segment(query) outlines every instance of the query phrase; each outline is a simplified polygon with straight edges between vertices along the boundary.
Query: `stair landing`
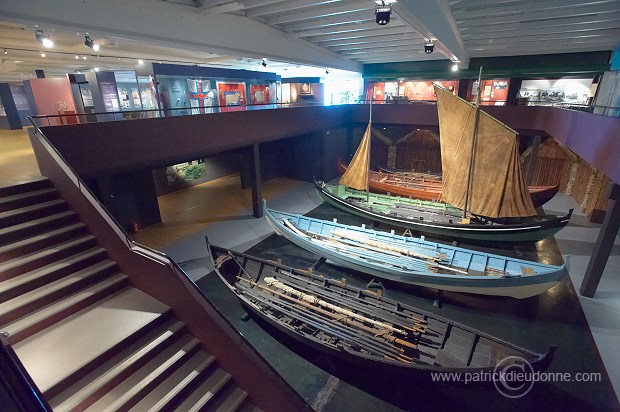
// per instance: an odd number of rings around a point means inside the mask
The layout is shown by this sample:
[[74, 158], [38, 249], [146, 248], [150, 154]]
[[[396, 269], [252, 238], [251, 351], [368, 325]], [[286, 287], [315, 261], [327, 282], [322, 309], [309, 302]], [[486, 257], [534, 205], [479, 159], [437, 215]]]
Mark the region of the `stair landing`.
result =
[[[166, 305], [136, 289], [132, 288], [120, 292], [103, 301], [84, 310], [60, 322], [53, 328], [46, 329], [27, 338], [13, 347], [34, 381], [42, 392], [57, 384], [64, 378], [95, 359], [99, 355], [155, 320], [169, 309]], [[66, 338], [73, 335], [73, 339]]]

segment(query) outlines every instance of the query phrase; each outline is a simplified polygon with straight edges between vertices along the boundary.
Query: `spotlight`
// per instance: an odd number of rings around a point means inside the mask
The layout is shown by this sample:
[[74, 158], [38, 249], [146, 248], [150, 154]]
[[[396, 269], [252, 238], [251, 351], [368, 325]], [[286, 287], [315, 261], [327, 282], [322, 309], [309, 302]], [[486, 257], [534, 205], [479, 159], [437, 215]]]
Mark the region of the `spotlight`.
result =
[[434, 49], [434, 43], [430, 40], [428, 40], [427, 43], [424, 44], [424, 50], [426, 54], [428, 54], [433, 53]]
[[387, 25], [390, 21], [391, 11], [391, 7], [388, 3], [387, 6], [383, 0], [380, 5], [376, 6], [375, 12], [376, 18], [376, 23], [379, 25]]
[[87, 60], [87, 57], [86, 56], [82, 56], [83, 61], [84, 60]]
[[98, 44], [94, 43], [94, 42], [89, 35], [86, 35], [84, 44], [88, 47], [92, 48], [94, 51], [98, 51], [100, 47], [99, 46]]
[[457, 63], [454, 63], [452, 66], [451, 70], [454, 71], [458, 71], [459, 68]]
[[75, 55], [75, 58], [76, 60], [80, 58], [79, 57], [78, 55]]
[[8, 53], [7, 49], [5, 47], [4, 51], [4, 55], [7, 55]]
[[264, 59], [263, 58], [261, 65], [266, 68], [267, 66], [266, 60]]
[[41, 57], [46, 57], [46, 56], [45, 52], [41, 52], [40, 56], [41, 54]]
[[36, 40], [44, 46], [44, 47], [49, 48], [53, 47], [54, 43], [50, 38], [50, 37], [49, 33], [45, 33], [41, 30], [36, 30], [35, 35]]
[[139, 65], [143, 65], [144, 61], [141, 59], [139, 59], [138, 62]]
[[97, 72], [99, 72], [100, 68], [99, 70], [99, 67], [94, 67], [94, 71]]
[[330, 72], [329, 69], [326, 69], [325, 72], [327, 74], [331, 73]]

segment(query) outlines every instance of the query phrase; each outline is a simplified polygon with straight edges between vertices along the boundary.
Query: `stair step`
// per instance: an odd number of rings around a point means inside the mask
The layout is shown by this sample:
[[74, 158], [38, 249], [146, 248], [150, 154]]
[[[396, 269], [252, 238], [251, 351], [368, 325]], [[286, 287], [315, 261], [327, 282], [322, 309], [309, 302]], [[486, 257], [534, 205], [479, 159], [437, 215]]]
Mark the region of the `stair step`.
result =
[[96, 238], [89, 234], [84, 234], [77, 238], [54, 245], [4, 262], [0, 264], [0, 282], [21, 274], [31, 271], [44, 265], [75, 254], [87, 248], [91, 248], [97, 245]]
[[19, 295], [70, 274], [96, 262], [100, 261], [106, 258], [106, 251], [99, 247], [93, 247], [47, 265], [0, 282], [0, 301], [5, 301], [13, 298]]
[[207, 410], [217, 412], [233, 412], [238, 410], [247, 398], [247, 393], [240, 388], [234, 385], [228, 385], [224, 393], [222, 393], [218, 396], [216, 400], [216, 404], [211, 407], [207, 407], [206, 411]]
[[175, 371], [132, 408], [130, 410], [136, 412], [140, 412], [144, 411], [153, 412], [164, 410], [170, 410], [171, 406], [178, 404], [186, 396], [209, 367], [211, 365], [215, 363], [215, 358], [203, 351], [198, 351], [193, 357]]
[[128, 279], [126, 275], [122, 274], [117, 274], [71, 295], [66, 298], [45, 306], [2, 327], [2, 330], [9, 332], [9, 342], [13, 345], [29, 337], [75, 313], [86, 308], [112, 294], [117, 292], [128, 285]]
[[49, 401], [50, 406], [55, 410], [67, 411], [76, 409], [83, 410], [99, 399], [109, 391], [143, 366], [179, 338], [185, 329], [185, 324], [173, 318], [147, 334], [127, 348], [101, 365], [72, 386]]
[[87, 409], [87, 411], [127, 411], [132, 407], [157, 386], [175, 370], [196, 352], [200, 349], [199, 341], [190, 335], [184, 335], [183, 337], [161, 353], [131, 376], [113, 389]]
[[59, 213], [16, 225], [4, 228], [0, 228], [0, 246], [9, 243], [9, 242], [20, 241], [29, 236], [39, 234], [53, 228], [57, 228], [68, 223], [73, 223], [77, 221], [77, 216], [75, 212], [68, 210]]
[[12, 259], [40, 249], [50, 245], [74, 238], [86, 232], [86, 227], [82, 222], [77, 222], [33, 236], [0, 247], [0, 257], [3, 261]]
[[27, 181], [11, 185], [10, 186], [0, 187], [0, 197], [5, 197], [28, 192], [40, 190], [46, 188], [52, 188], [51, 182], [47, 178], [41, 177], [42, 178], [37, 178]]
[[58, 192], [53, 187], [47, 187], [36, 190], [25, 192], [6, 195], [0, 197], [0, 211], [5, 211], [24, 206], [47, 201], [58, 198]]
[[0, 325], [5, 324], [34, 311], [48, 304], [50, 304], [70, 294], [95, 282], [105, 276], [118, 271], [116, 263], [108, 259], [87, 267], [70, 275], [44, 285], [31, 291], [4, 302], [0, 303]]
[[129, 288], [97, 303], [55, 324], [53, 328], [47, 328], [12, 346], [37, 386], [43, 393], [63, 381], [70, 375], [126, 339], [169, 311], [169, 307], [148, 295], [134, 288]]
[[175, 410], [177, 412], [197, 412], [202, 410], [219, 392], [224, 387], [231, 381], [231, 375], [218, 367], [197, 387], [193, 391]]
[[54, 199], [44, 202], [39, 202], [5, 211], [0, 211], [0, 227], [6, 227], [26, 222], [35, 219], [61, 212], [67, 210], [68, 206], [66, 202], [62, 199]]

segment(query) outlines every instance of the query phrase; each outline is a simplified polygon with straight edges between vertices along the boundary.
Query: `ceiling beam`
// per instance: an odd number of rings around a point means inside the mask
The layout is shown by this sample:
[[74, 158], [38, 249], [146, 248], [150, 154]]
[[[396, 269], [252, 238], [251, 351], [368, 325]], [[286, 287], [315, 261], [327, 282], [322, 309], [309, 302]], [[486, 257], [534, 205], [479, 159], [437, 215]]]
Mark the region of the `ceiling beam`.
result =
[[301, 9], [301, 8], [305, 8], [318, 5], [322, 5], [335, 2], [335, 0], [290, 0], [279, 4], [275, 4], [248, 9], [246, 4], [246, 16], [251, 17], [255, 17]]
[[368, 11], [374, 16], [375, 5], [367, 0], [361, 0], [334, 7], [315, 7], [311, 10], [304, 12], [295, 12], [271, 18], [266, 18], [265, 23], [269, 25], [278, 25], [306, 20], [313, 19], [317, 19], [332, 16], [342, 16], [345, 22], [348, 14], [363, 11]]
[[399, 27], [402, 32], [405, 26], [401, 21], [392, 21], [389, 29], [377, 25], [374, 21], [366, 23], [350, 23], [326, 27], [318, 29], [294, 33], [297, 37], [314, 37], [331, 35], [338, 36], [342, 36], [351, 33], [359, 32], [363, 31], [367, 32], [372, 31], [378, 34], [384, 30], [388, 31], [395, 27]]
[[279, 25], [283, 31], [290, 32], [300, 31], [335, 25], [347, 24], [357, 22], [365, 22], [372, 21], [374, 24], [375, 18], [374, 12], [370, 13], [367, 11], [358, 11], [349, 13], [325, 17], [319, 19], [315, 19], [305, 22], [282, 25]]
[[436, 0], [432, 1], [424, 0], [400, 0], [393, 4], [393, 10], [404, 22], [408, 24], [423, 37], [434, 40], [436, 51], [442, 54], [447, 58], [454, 61], [458, 60], [463, 68], [469, 66], [469, 58], [460, 35], [456, 22], [453, 17], [447, 0]]

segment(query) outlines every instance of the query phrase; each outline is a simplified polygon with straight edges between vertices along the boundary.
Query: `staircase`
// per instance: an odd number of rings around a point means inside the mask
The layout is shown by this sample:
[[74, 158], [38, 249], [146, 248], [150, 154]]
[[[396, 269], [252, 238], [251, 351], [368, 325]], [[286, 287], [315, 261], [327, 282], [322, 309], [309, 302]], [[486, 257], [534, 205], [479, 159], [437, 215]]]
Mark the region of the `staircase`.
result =
[[257, 411], [245, 392], [236, 385], [232, 376], [220, 368], [216, 359], [202, 348], [200, 343], [173, 314], [171, 308], [130, 285], [129, 280], [88, 232], [85, 226], [45, 179], [0, 189], [0, 330], [9, 332], [9, 342], [49, 404], [56, 411]]

